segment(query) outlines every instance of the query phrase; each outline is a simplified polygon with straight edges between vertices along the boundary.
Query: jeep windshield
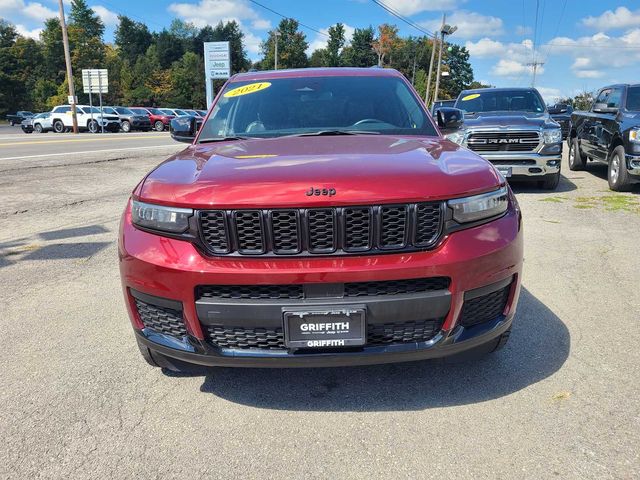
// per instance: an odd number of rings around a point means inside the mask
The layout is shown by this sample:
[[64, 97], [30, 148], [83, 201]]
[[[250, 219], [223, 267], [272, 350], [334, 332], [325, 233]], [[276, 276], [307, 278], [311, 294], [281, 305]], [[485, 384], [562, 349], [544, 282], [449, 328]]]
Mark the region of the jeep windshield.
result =
[[364, 76], [337, 76], [331, 77], [276, 78], [261, 82], [251, 81], [229, 83], [220, 96], [209, 118], [202, 128], [198, 142], [205, 142], [231, 138], [265, 138], [317, 134], [321, 135], [364, 134], [376, 133], [398, 135], [437, 136], [437, 132], [428, 117], [422, 104], [402, 79], [396, 77]]
[[471, 114], [487, 112], [522, 112], [543, 113], [545, 110], [545, 105], [540, 95], [534, 90], [491, 90], [482, 91], [472, 91], [462, 92], [456, 102], [456, 107], [462, 110], [467, 114]]

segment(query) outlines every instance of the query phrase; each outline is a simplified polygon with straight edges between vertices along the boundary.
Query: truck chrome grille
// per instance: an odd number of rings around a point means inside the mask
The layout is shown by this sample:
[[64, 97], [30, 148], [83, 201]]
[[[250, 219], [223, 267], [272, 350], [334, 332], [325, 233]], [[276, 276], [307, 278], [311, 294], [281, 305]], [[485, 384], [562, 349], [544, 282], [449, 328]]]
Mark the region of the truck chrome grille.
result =
[[436, 244], [442, 232], [444, 206], [442, 202], [306, 209], [243, 210], [214, 210], [200, 211], [198, 219], [201, 240], [210, 255], [239, 255], [248, 256], [271, 255], [287, 256], [298, 255], [320, 255], [392, 252], [396, 251], [426, 249]]
[[536, 131], [503, 131], [499, 132], [471, 132], [466, 141], [468, 148], [477, 152], [530, 152], [535, 150], [540, 143], [540, 134]]

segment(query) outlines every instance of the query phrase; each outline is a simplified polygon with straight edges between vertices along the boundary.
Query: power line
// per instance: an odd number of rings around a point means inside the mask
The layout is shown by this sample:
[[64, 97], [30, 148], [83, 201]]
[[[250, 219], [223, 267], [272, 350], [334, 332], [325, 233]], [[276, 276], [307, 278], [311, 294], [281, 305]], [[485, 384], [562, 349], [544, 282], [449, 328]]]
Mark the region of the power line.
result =
[[293, 18], [292, 19], [296, 20], [299, 25], [307, 29], [329, 38], [331, 36], [326, 33], [314, 28], [307, 25], [292, 17], [286, 16], [260, 3], [254, 0], [249, 0], [250, 2], [285, 19]]
[[392, 15], [424, 34], [428, 36], [434, 36], [437, 34], [424, 29], [412, 21], [403, 16], [391, 7], [390, 7], [379, 0], [372, 0], [372, 2], [379, 6]]

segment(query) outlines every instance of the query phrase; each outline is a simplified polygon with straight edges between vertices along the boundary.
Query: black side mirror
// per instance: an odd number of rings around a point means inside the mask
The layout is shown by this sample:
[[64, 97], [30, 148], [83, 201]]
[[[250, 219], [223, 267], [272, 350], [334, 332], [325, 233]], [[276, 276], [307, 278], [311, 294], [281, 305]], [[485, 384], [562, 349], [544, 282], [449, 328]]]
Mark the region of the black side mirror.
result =
[[596, 113], [617, 113], [618, 109], [614, 107], [610, 107], [605, 103], [595, 103], [593, 106], [592, 111]]
[[202, 123], [202, 120], [199, 121], [195, 116], [180, 116], [171, 120], [170, 125], [170, 132], [173, 139], [180, 142], [192, 143]]
[[437, 123], [443, 134], [451, 133], [460, 129], [464, 122], [464, 112], [460, 109], [449, 107], [441, 107], [436, 111]]

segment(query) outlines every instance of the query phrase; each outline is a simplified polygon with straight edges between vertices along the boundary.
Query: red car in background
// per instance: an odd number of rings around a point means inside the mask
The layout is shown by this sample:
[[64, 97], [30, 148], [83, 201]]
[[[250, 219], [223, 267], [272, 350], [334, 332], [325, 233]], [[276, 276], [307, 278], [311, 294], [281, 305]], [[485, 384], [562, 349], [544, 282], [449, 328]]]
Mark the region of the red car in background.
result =
[[170, 122], [175, 116], [156, 108], [150, 107], [128, 107], [136, 114], [143, 114], [148, 115], [154, 130], [161, 132], [168, 128]]

